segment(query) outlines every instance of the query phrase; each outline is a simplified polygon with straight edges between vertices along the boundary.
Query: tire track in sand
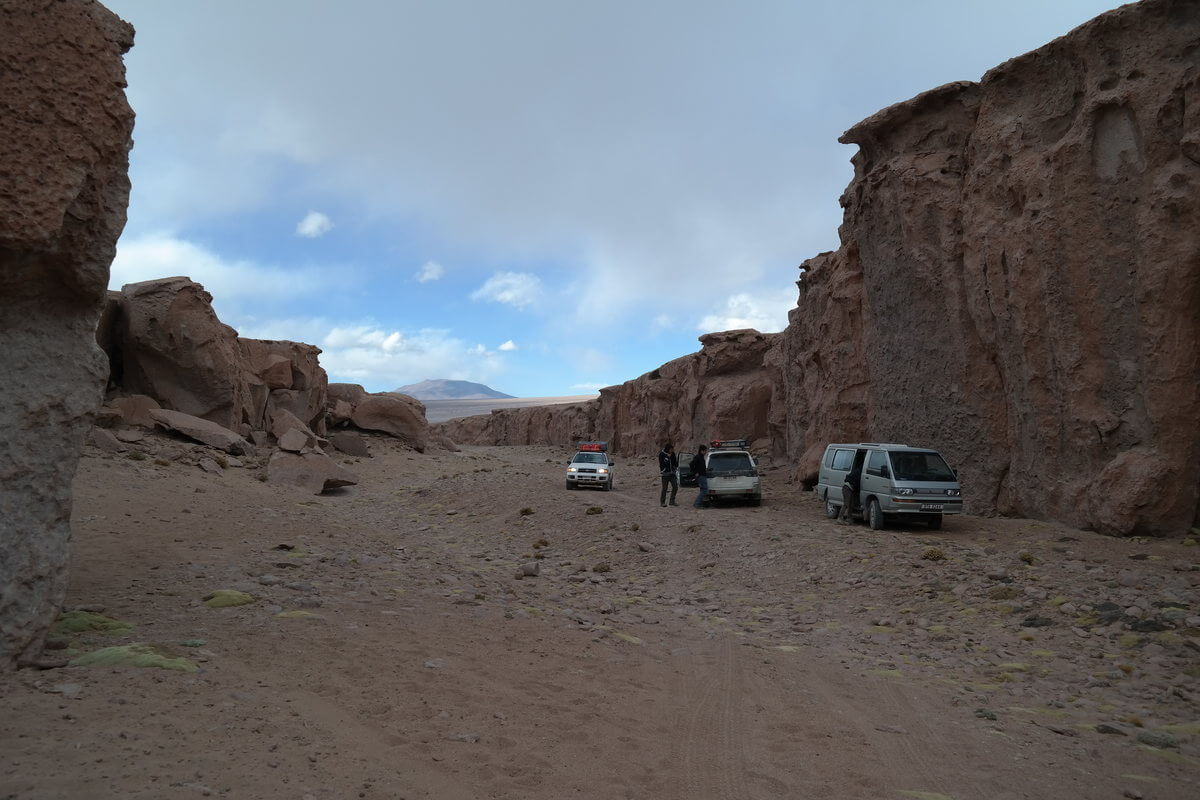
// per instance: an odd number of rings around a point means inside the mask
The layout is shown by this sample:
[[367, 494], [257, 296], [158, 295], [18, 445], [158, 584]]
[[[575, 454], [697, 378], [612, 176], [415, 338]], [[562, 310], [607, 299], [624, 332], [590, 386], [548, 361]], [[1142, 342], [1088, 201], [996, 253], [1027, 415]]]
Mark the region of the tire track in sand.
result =
[[731, 637], [724, 636], [718, 640], [713, 664], [693, 676], [694, 683], [684, 690], [679, 739], [679, 760], [682, 771], [679, 797], [683, 800], [735, 800], [744, 797], [745, 756], [743, 746], [745, 740], [741, 710], [737, 702], [741, 680], [741, 674]]

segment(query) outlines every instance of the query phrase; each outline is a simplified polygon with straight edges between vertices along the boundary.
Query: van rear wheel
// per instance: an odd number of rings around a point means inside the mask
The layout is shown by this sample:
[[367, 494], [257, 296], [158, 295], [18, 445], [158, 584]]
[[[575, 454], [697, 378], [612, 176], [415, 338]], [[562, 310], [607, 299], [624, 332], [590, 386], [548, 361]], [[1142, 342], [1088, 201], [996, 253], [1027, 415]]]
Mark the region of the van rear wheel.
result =
[[828, 518], [835, 519], [839, 516], [840, 511], [840, 507], [834, 504], [828, 499], [825, 500], [825, 512]]
[[885, 525], [885, 520], [877, 499], [871, 498], [868, 503], [867, 515], [870, 528], [877, 531], [883, 529]]

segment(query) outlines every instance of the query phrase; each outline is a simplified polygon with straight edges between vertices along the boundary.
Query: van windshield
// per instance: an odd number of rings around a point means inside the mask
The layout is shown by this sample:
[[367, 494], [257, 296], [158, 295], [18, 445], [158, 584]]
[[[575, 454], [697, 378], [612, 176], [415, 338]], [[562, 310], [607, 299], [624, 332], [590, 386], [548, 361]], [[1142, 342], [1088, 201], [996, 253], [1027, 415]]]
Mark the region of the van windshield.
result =
[[931, 451], [923, 452], [890, 452], [895, 480], [910, 481], [954, 482], [958, 479], [939, 453]]

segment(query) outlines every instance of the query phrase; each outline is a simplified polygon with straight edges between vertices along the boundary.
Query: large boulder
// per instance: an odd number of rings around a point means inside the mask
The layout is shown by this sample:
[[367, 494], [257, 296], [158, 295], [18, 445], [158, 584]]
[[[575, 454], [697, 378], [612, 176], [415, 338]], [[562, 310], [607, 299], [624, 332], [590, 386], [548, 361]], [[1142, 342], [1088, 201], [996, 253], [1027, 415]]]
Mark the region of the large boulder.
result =
[[267, 469], [267, 478], [269, 483], [295, 487], [311, 494], [319, 494], [326, 490], [355, 484], [359, 481], [356, 475], [338, 464], [326, 454], [318, 452], [297, 453], [278, 450], [270, 458]]
[[427, 442], [428, 430], [424, 405], [410, 396], [390, 393], [366, 394], [354, 406], [350, 421], [354, 426], [364, 430], [379, 431], [390, 435], [419, 451], [424, 451]]
[[152, 409], [149, 413], [152, 419], [160, 426], [206, 445], [225, 451], [234, 455], [254, 454], [254, 446], [238, 434], [208, 420], [168, 409]]
[[211, 305], [212, 297], [201, 285], [185, 277], [173, 277], [125, 285], [122, 289], [122, 316], [119, 348], [123, 367], [122, 388], [125, 392], [149, 395], [168, 408], [205, 419], [229, 429], [238, 427], [254, 403], [243, 375], [242, 356], [236, 331], [220, 322]]
[[133, 29], [95, 1], [70, 0], [48, 3], [0, 0], [0, 261], [0, 323], [4, 344], [0, 351], [0, 469], [0, 670], [38, 657], [44, 637], [65, 596], [67, 590], [72, 481], [91, 418], [102, 399], [107, 369], [96, 335], [117, 240], [125, 224], [129, 191], [128, 164], [133, 118], [124, 94], [125, 76], [122, 56], [132, 45]]

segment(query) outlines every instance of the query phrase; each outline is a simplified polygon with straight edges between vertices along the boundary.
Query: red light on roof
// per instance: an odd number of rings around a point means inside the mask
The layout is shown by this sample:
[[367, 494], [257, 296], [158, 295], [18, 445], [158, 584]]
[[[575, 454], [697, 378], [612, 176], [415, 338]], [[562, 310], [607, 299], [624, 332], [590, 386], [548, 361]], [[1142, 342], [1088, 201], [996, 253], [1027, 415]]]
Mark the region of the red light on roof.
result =
[[607, 442], [580, 442], [577, 448], [579, 452], [607, 452]]
[[749, 447], [749, 440], [741, 439], [736, 439], [732, 440], [712, 440], [711, 445], [713, 449], [745, 449]]

